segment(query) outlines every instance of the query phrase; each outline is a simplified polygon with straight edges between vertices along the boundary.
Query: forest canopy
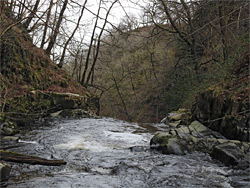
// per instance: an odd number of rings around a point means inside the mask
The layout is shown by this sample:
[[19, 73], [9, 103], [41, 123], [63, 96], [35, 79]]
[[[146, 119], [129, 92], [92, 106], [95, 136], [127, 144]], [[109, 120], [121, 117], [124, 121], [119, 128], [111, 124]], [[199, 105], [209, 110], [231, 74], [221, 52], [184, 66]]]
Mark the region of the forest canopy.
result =
[[[226, 85], [239, 78], [234, 71], [240, 70], [240, 79], [249, 75], [249, 63], [246, 59], [249, 55], [249, 2], [234, 0], [160, 0], [138, 1], [100, 0], [96, 1], [52, 0], [2, 0], [0, 9], [2, 14], [3, 9], [9, 9], [11, 20], [7, 25], [1, 25], [0, 34], [3, 38], [15, 25], [21, 25], [23, 29], [27, 30], [34, 44], [45, 52], [59, 68], [65, 69], [71, 77], [100, 97], [101, 101], [101, 115], [114, 117], [130, 121], [153, 122], [160, 121], [169, 111], [176, 110], [181, 107], [190, 107], [196, 94], [216, 84]], [[123, 17], [117, 24], [114, 13], [117, 8], [122, 11]], [[131, 13], [125, 3], [140, 10], [138, 14]], [[87, 15], [92, 15], [91, 19], [86, 19]]]

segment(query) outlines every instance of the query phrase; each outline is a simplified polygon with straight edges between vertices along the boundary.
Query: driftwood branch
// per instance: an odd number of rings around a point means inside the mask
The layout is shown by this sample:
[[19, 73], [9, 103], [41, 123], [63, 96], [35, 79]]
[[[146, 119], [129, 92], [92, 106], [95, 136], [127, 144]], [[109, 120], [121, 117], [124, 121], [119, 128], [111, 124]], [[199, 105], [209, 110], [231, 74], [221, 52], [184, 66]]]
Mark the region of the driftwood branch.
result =
[[0, 150], [0, 160], [11, 162], [22, 163], [27, 163], [31, 165], [42, 165], [53, 166], [57, 166], [66, 165], [66, 162], [62, 160], [50, 160], [42, 158], [35, 156], [31, 156], [18, 153], [8, 151]]

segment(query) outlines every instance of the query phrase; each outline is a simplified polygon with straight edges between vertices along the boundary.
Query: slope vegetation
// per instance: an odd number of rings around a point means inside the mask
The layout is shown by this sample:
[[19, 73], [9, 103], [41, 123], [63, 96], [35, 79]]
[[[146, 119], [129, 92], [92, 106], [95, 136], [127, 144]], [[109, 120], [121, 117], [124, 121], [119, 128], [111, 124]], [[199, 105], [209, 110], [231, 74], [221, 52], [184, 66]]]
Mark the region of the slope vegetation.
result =
[[[89, 110], [90, 106], [96, 113], [98, 110], [98, 99], [70, 77], [66, 72], [58, 68], [56, 64], [52, 62], [42, 49], [37, 48], [32, 42], [30, 37], [25, 29], [23, 29], [22, 24], [13, 18], [11, 12], [4, 10], [1, 14], [0, 20], [1, 26], [0, 53], [1, 67], [0, 78], [1, 96], [0, 100], [1, 104], [1, 119], [4, 120], [6, 115], [14, 113], [14, 116], [22, 114], [36, 113], [40, 114], [42, 112], [46, 115], [46, 111], [53, 112], [53, 105], [56, 105], [51, 98], [51, 93], [70, 93], [79, 94], [73, 96], [85, 97], [80, 100], [86, 103], [84, 110]], [[72, 108], [83, 107], [83, 103], [80, 106], [72, 105]], [[31, 100], [30, 95], [34, 95]], [[57, 107], [54, 110], [59, 110]], [[39, 93], [34, 96], [35, 93]]]

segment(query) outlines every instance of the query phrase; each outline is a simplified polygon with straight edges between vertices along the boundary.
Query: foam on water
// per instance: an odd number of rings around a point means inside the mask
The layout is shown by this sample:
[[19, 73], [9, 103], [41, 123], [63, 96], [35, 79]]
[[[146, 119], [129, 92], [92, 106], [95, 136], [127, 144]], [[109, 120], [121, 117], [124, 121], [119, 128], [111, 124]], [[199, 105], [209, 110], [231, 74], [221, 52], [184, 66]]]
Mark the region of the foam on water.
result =
[[[170, 188], [174, 187], [187, 188], [191, 187], [200, 188], [221, 187], [232, 188], [232, 177], [229, 176], [233, 170], [214, 161], [209, 155], [198, 152], [182, 156], [172, 155], [164, 155], [158, 152], [147, 149], [145, 150], [130, 150], [129, 148], [135, 146], [149, 147], [150, 138], [155, 134], [154, 130], [165, 129], [162, 124], [154, 124], [149, 126], [130, 123], [109, 118], [95, 119], [86, 118], [77, 120], [68, 120], [53, 122], [54, 126], [42, 127], [38, 130], [28, 132], [22, 138], [21, 142], [34, 144], [22, 144], [18, 147], [13, 148], [13, 151], [44, 157], [45, 158], [62, 159], [66, 161], [68, 165], [57, 167], [48, 167], [39, 165], [33, 166], [28, 164], [14, 165], [12, 169], [12, 175], [8, 187], [14, 188], [29, 187], [44, 188], [50, 187], [57, 188], [80, 187], [84, 188], [88, 187], [93, 188], [99, 187], [103, 188], [110, 187], [140, 188], [163, 187]], [[245, 180], [246, 178], [242, 175], [233, 174], [234, 184], [238, 187], [249, 187], [250, 184]]]

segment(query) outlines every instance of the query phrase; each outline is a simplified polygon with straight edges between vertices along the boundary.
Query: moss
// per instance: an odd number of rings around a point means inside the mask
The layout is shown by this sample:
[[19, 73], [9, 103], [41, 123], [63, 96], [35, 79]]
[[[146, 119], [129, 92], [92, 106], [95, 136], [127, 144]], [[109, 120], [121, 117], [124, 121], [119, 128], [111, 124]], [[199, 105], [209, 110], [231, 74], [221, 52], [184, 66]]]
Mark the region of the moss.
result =
[[[13, 119], [22, 119], [26, 118], [30, 120], [35, 119], [42, 114], [45, 115], [52, 109], [57, 107], [53, 100], [45, 94], [51, 91], [61, 93], [72, 92], [82, 94], [84, 95], [84, 101], [78, 101], [80, 106], [87, 110], [90, 108], [95, 108], [91, 100], [88, 107], [85, 103], [86, 98], [92, 96], [87, 94], [87, 91], [76, 82], [71, 79], [67, 74], [56, 66], [42, 50], [33, 45], [28, 33], [26, 30], [19, 25], [14, 27], [1, 37], [2, 41], [0, 45], [1, 55], [1, 74], [0, 85], [1, 89], [0, 108], [6, 112], [11, 112], [8, 116]], [[32, 91], [35, 89], [41, 89], [43, 92], [33, 94], [27, 91]], [[61, 105], [60, 108], [67, 107], [68, 103], [60, 104], [60, 101], [55, 102]], [[7, 19], [3, 19], [3, 25], [9, 25], [5, 22], [11, 20]], [[3, 105], [3, 101], [6, 102], [4, 110], [2, 109]], [[6, 17], [3, 11], [1, 18]]]
[[38, 72], [34, 70], [33, 72], [34, 76], [33, 75], [34, 81], [39, 83], [40, 81], [40, 76]]
[[161, 146], [165, 146], [169, 143], [169, 139], [171, 138], [168, 137], [161, 137], [159, 141], [159, 142]]
[[65, 88], [69, 87], [69, 83], [68, 80], [64, 79], [60, 81], [59, 84], [61, 87]]

